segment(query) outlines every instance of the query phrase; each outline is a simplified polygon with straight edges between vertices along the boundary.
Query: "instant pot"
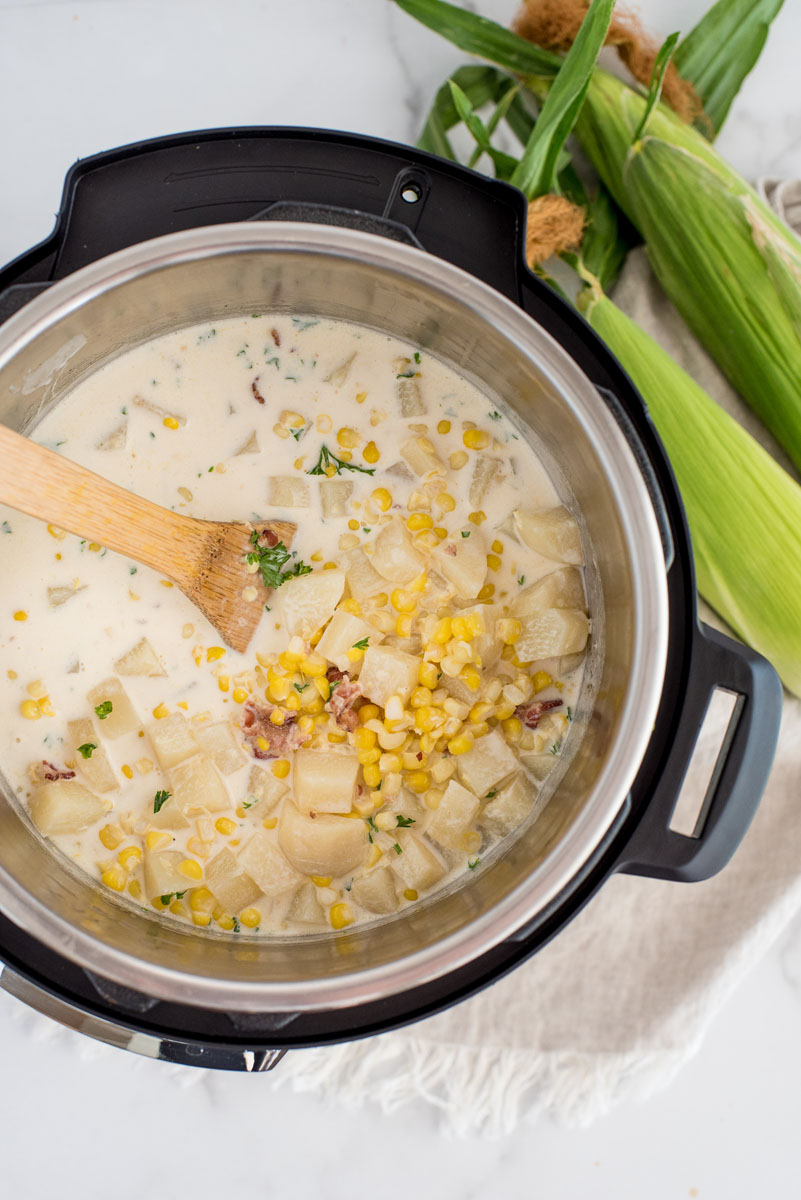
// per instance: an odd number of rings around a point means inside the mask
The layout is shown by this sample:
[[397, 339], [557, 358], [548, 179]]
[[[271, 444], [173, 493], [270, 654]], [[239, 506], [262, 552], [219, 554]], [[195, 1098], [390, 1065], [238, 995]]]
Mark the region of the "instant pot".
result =
[[[594, 632], [572, 746], [549, 801], [535, 822], [464, 882], [386, 919], [334, 933], [270, 941], [194, 929], [120, 901], [46, 847], [4, 783], [0, 809], [0, 983], [31, 1006], [100, 1040], [171, 1062], [253, 1071], [269, 1069], [291, 1047], [320, 1045], [371, 1035], [427, 1016], [470, 995], [526, 959], [564, 927], [610, 875], [618, 871], [690, 883], [721, 870], [744, 835], [764, 788], [778, 735], [782, 691], [774, 670], [758, 654], [698, 623], [690, 539], [675, 479], [645, 406], [621, 367], [573, 308], [527, 269], [524, 256], [527, 203], [518, 190], [405, 146], [319, 130], [256, 128], [213, 131], [149, 141], [78, 162], [69, 172], [54, 233], [0, 272], [0, 421], [23, 432], [83, 376], [123, 350], [174, 328], [251, 311], [311, 312], [366, 323], [427, 349], [476, 382], [527, 433], [581, 518], [593, 555], [587, 573]], [[689, 835], [671, 827], [674, 809], [711, 698], [718, 688], [735, 696], [732, 715], [695, 827]]]

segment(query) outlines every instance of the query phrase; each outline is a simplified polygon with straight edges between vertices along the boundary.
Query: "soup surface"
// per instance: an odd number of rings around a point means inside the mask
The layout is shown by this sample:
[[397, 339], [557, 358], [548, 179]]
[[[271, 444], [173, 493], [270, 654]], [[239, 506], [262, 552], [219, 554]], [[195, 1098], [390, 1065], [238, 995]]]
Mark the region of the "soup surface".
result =
[[541, 785], [562, 754], [578, 696], [588, 632], [579, 531], [530, 444], [481, 391], [424, 351], [363, 327], [305, 316], [255, 314], [169, 334], [123, 355], [80, 384], [36, 426], [35, 440], [166, 507], [195, 517], [253, 522], [276, 516], [298, 524], [291, 547], [255, 538], [243, 595], [262, 605], [259, 577], [274, 588], [247, 653], [234, 653], [169, 580], [105, 549], [7, 509], [0, 513], [0, 561], [6, 606], [1, 622], [3, 723], [0, 752], [10, 784], [43, 834], [83, 871], [130, 902], [209, 930], [270, 935], [337, 929], [397, 911], [479, 867], [492, 848], [535, 815]]

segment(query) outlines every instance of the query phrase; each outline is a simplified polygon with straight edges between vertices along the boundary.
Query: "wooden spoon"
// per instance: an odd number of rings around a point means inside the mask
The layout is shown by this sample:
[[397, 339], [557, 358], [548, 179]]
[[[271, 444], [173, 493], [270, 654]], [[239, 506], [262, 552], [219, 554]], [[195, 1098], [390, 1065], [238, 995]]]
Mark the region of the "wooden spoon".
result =
[[[162, 508], [0, 425], [0, 502], [98, 543], [154, 569], [173, 580], [218, 631], [225, 642], [237, 651], [245, 651], [260, 619], [270, 590], [263, 585], [260, 575], [247, 572], [244, 556], [252, 549], [251, 534], [258, 527], [263, 546], [283, 542], [288, 548], [298, 526], [281, 520], [250, 524], [199, 520]], [[256, 600], [244, 599], [245, 588], [257, 588]]]

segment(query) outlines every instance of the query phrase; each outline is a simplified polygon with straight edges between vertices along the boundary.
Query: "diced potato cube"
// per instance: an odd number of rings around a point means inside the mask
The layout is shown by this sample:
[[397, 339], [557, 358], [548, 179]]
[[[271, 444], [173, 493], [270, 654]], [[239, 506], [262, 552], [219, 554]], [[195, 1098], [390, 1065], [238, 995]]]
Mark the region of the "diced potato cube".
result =
[[399, 357], [394, 360], [392, 365], [396, 375], [396, 389], [401, 416], [405, 418], [421, 416], [427, 414], [427, 407], [423, 397], [419, 374], [411, 360], [405, 357]]
[[143, 861], [145, 894], [148, 900], [152, 901], [156, 898], [186, 891], [191, 885], [187, 877], [177, 869], [186, 857], [185, 853], [177, 850], [152, 851], [145, 848]]
[[479, 816], [479, 825], [493, 837], [502, 837], [521, 825], [532, 809], [535, 797], [535, 789], [531, 782], [522, 775], [518, 775], [503, 787], [487, 802]]
[[482, 632], [472, 638], [471, 644], [478, 653], [481, 660], [482, 666], [485, 670], [494, 665], [500, 656], [503, 646], [501, 642], [496, 635], [496, 620], [503, 616], [503, 606], [498, 604], [479, 604], [465, 608], [459, 612], [456, 616], [478, 618], [482, 624]]
[[195, 737], [195, 726], [190, 725], [183, 713], [175, 712], [149, 726], [147, 732], [161, 768], [165, 770], [198, 753], [199, 745]]
[[351, 355], [342, 362], [335, 368], [324, 378], [324, 382], [329, 383], [336, 387], [342, 386], [346, 381], [350, 372], [351, 367], [355, 359], [357, 351], [354, 351]]
[[189, 828], [190, 822], [172, 797], [160, 807], [158, 812], [148, 812], [147, 817], [147, 827], [174, 831]]
[[[70, 757], [74, 759], [76, 766], [94, 791], [102, 793], [118, 788], [119, 783], [110, 763], [108, 756], [95, 729], [92, 721], [88, 717], [67, 722], [68, 744], [70, 748]], [[85, 757], [78, 752], [78, 746], [92, 745], [96, 746], [89, 757]]]
[[575, 654], [585, 648], [589, 633], [589, 621], [584, 612], [578, 609], [553, 608], [540, 611], [525, 620], [520, 636], [515, 644], [515, 653], [520, 661], [528, 662], [556, 656]]
[[195, 737], [203, 752], [209, 756], [223, 775], [229, 775], [240, 769], [246, 761], [231, 722], [224, 720], [219, 722], [199, 724], [194, 729]]
[[479, 801], [475, 794], [464, 787], [455, 780], [451, 779], [439, 804], [433, 814], [426, 831], [427, 835], [445, 847], [453, 849], [458, 849], [463, 836], [474, 820], [479, 809]]
[[301, 880], [300, 876], [287, 860], [280, 848], [276, 836], [263, 828], [255, 833], [238, 856], [239, 866], [253, 878], [263, 893], [269, 898], [273, 898], [297, 887]]
[[362, 692], [370, 701], [384, 708], [391, 696], [399, 696], [403, 705], [407, 702], [413, 690], [417, 685], [417, 676], [419, 661], [416, 657], [388, 646], [370, 647], [365, 651], [359, 682]]
[[259, 453], [260, 449], [257, 435], [255, 431], [249, 436], [246, 442], [242, 445], [240, 449], [235, 452], [235, 456], [239, 456], [254, 453]]
[[359, 602], [366, 600], [379, 593], [384, 591], [386, 587], [386, 581], [375, 569], [362, 548], [358, 546], [344, 556], [348, 587], [352, 596]]
[[348, 652], [359, 642], [363, 642], [366, 637], [371, 647], [383, 641], [384, 635], [374, 627], [362, 619], [342, 609], [338, 609], [334, 614], [322, 637], [316, 647], [316, 651], [343, 671], [353, 672], [354, 665], [348, 658]]
[[558, 757], [549, 753], [542, 753], [521, 751], [520, 758], [525, 770], [538, 782], [543, 782], [559, 761]]
[[85, 590], [85, 584], [84, 587], [64, 586], [53, 586], [47, 588], [48, 604], [53, 608], [61, 606], [80, 592]]
[[305, 479], [294, 476], [271, 476], [268, 482], [268, 503], [279, 508], [310, 508], [310, 498], [309, 485]]
[[476, 456], [474, 463], [474, 469], [469, 491], [469, 502], [474, 509], [480, 508], [481, 503], [492, 486], [500, 481], [503, 469], [503, 461], [482, 454]]
[[140, 721], [128, 697], [118, 679], [111, 677], [87, 693], [88, 702], [96, 711], [99, 706], [111, 705], [111, 711], [104, 717], [98, 714], [103, 735], [108, 738], [115, 739], [140, 728]]
[[339, 569], [317, 571], [301, 576], [290, 578], [274, 593], [272, 604], [288, 636], [298, 635], [307, 639], [329, 620], [343, 594], [345, 583], [345, 572]]
[[323, 911], [317, 896], [318, 889], [312, 883], [306, 883], [300, 887], [293, 897], [287, 912], [287, 919], [299, 923], [313, 925], [319, 925], [323, 923]]
[[319, 486], [322, 514], [324, 518], [345, 516], [347, 511], [347, 502], [353, 490], [353, 485], [352, 481], [336, 478], [320, 480]]
[[212, 761], [203, 754], [197, 754], [174, 765], [170, 771], [174, 799], [185, 815], [190, 816], [207, 812], [218, 812], [232, 807], [227, 790]]
[[438, 608], [448, 605], [455, 595], [455, 590], [452, 584], [447, 581], [436, 571], [428, 570], [428, 585], [419, 600], [420, 608], [425, 611], [432, 612]]
[[387, 866], [380, 866], [353, 882], [350, 893], [351, 899], [360, 906], [375, 914], [388, 914], [396, 911], [398, 907], [398, 899], [393, 875]]
[[162, 663], [147, 638], [142, 638], [132, 649], [116, 661], [114, 665], [117, 672], [122, 675], [161, 677], [166, 676], [167, 673]]
[[520, 619], [526, 618], [546, 609], [552, 608], [567, 609], [572, 608], [581, 609], [585, 607], [585, 594], [580, 571], [576, 567], [566, 566], [551, 572], [517, 595], [510, 608], [511, 615]]
[[109, 451], [120, 449], [124, 447], [127, 439], [128, 421], [126, 419], [96, 445], [98, 450]]
[[293, 867], [304, 875], [340, 876], [362, 864], [366, 858], [369, 847], [367, 826], [364, 821], [341, 816], [319, 816], [315, 819], [302, 815], [293, 803], [286, 802], [283, 807], [278, 828], [279, 846]]
[[516, 529], [522, 541], [532, 549], [552, 560], [577, 565], [584, 563], [578, 527], [576, 521], [564, 506], [559, 506], [552, 509], [538, 512], [514, 511], [514, 518]]
[[394, 852], [389, 856], [388, 863], [389, 868], [401, 882], [404, 888], [410, 888], [420, 892], [432, 887], [441, 880], [448, 870], [447, 864], [426, 839], [407, 830], [397, 830], [396, 841], [402, 851], [399, 856]]
[[295, 754], [293, 789], [295, 800], [300, 811], [307, 815], [316, 812], [345, 814], [351, 812], [354, 790], [359, 769], [359, 761], [355, 752], [307, 749], [300, 748]]
[[476, 528], [470, 527], [459, 532], [454, 537], [442, 542], [432, 556], [436, 568], [453, 587], [461, 599], [474, 600], [484, 583], [487, 571], [485, 541]]
[[423, 477], [433, 471], [445, 473], [445, 465], [436, 453], [430, 441], [426, 438], [415, 436], [400, 444], [400, 453], [417, 477]]
[[205, 884], [229, 914], [234, 914], [251, 905], [261, 894], [261, 889], [230, 849], [226, 847], [209, 861], [205, 869]]
[[478, 797], [482, 798], [499, 783], [519, 768], [519, 760], [498, 730], [494, 729], [483, 737], [476, 741], [472, 749], [457, 757], [457, 773], [464, 785]]
[[289, 790], [286, 782], [275, 777], [271, 770], [254, 765], [251, 769], [245, 803], [249, 808], [253, 803], [261, 802], [262, 809], [265, 814], [274, 808], [277, 803]]
[[398, 518], [382, 526], [375, 540], [372, 564], [375, 570], [386, 580], [400, 584], [409, 582], [421, 574], [425, 565], [425, 558], [413, 545], [410, 534], [406, 527]]
[[75, 780], [60, 780], [41, 783], [35, 790], [30, 803], [30, 812], [33, 822], [42, 833], [49, 836], [58, 834], [79, 832], [104, 815], [112, 806], [110, 801], [96, 795]]

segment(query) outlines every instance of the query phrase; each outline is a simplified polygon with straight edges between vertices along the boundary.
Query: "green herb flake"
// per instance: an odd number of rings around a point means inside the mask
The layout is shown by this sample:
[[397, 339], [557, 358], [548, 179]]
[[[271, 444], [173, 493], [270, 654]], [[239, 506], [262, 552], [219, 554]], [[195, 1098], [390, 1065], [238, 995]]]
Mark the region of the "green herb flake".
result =
[[99, 720], [104, 720], [113, 712], [113, 703], [109, 700], [103, 701], [95, 707], [94, 711]]
[[371, 531], [371, 527], [363, 526], [362, 528], [364, 533], [369, 534]]
[[129, 568], [129, 574], [132, 576], [136, 574], [138, 570], [137, 566], [133, 565], [132, 564]]
[[396, 374], [396, 379], [402, 379], [413, 378], [417, 373], [413, 370], [409, 370], [409, 371], [401, 373]]
[[248, 564], [257, 564], [265, 586], [269, 588], [278, 588], [290, 578], [311, 573], [312, 568], [300, 560], [294, 563], [285, 572], [282, 568], [294, 558], [295, 552], [289, 552], [282, 541], [272, 547], [262, 547], [258, 546], [259, 534], [258, 530], [252, 530], [250, 541], [256, 549], [246, 555]]
[[494, 790], [489, 791], [486, 796], [485, 798], [488, 799], [492, 799], [497, 793], [497, 789], [492, 789]]
[[519, 586], [523, 586], [525, 582], [525, 576], [521, 575], [518, 579], [517, 581], [519, 585]]
[[368, 829], [368, 834], [369, 842], [372, 844], [374, 840], [373, 833], [377, 833], [378, 829], [372, 817], [365, 818]]
[[476, 857], [473, 861], [468, 861], [468, 868], [471, 870], [475, 870], [480, 862], [480, 858]]
[[154, 813], [158, 813], [164, 805], [170, 798], [172, 794], [165, 790], [158, 790], [155, 795], [154, 799], [153, 810]]
[[496, 421], [500, 421], [502, 419], [501, 414], [494, 410], [488, 414], [489, 418]]
[[360, 650], [366, 650], [369, 645], [369, 636], [367, 636], [354, 643], [352, 648]]
[[461, 536], [464, 540], [465, 539], [470, 537], [470, 531], [461, 531]]
[[241, 803], [244, 810], [254, 806], [258, 802], [260, 798], [253, 795], [249, 795], [247, 799]]
[[[278, 356], [272, 356], [266, 359], [266, 365], [274, 365], [277, 370], [281, 369], [280, 368], [280, 362]], [[267, 347], [265, 350], [265, 356], [267, 351]]]
[[402, 855], [403, 851], [401, 847], [398, 843], [394, 843], [393, 848], [397, 855]]
[[415, 818], [409, 818], [399, 813], [396, 818], [397, 822], [397, 827], [403, 828], [407, 828], [416, 823]]
[[79, 754], [85, 759], [91, 759], [93, 751], [97, 749], [97, 745], [93, 743], [85, 743], [77, 747]]
[[559, 754], [561, 750], [562, 742], [561, 738], [551, 745], [549, 752], [555, 756]]
[[319, 324], [319, 319], [308, 318], [292, 317], [291, 319], [294, 327], [299, 331], [304, 331]]
[[568, 722], [572, 722], [573, 716], [572, 708], [568, 706], [566, 712]]
[[236, 916], [232, 917], [233, 925], [232, 932], [237, 934], [241, 932], [241, 928], [239, 920]]
[[321, 448], [318, 460], [314, 467], [310, 468], [306, 473], [312, 475], [328, 475], [327, 467], [335, 466], [336, 475], [345, 470], [358, 472], [373, 476], [376, 468], [366, 468], [354, 463], [343, 461], [331, 452], [324, 443]]
[[180, 900], [186, 895], [186, 889], [185, 891], [163, 894], [160, 898], [161, 902], [165, 907], [168, 906], [173, 899]]
[[294, 683], [294, 687], [297, 692], [301, 693], [307, 689], [310, 685], [308, 682], [303, 684]]
[[4, 520], [1, 527], [4, 534], [10, 534], [13, 532], [11, 527], [8, 521]]
[[419, 365], [421, 361], [420, 351], [415, 351], [413, 357], [415, 363]]
[[304, 435], [307, 430], [308, 426], [305, 425], [299, 428], [291, 430], [291, 436], [297, 441]]

